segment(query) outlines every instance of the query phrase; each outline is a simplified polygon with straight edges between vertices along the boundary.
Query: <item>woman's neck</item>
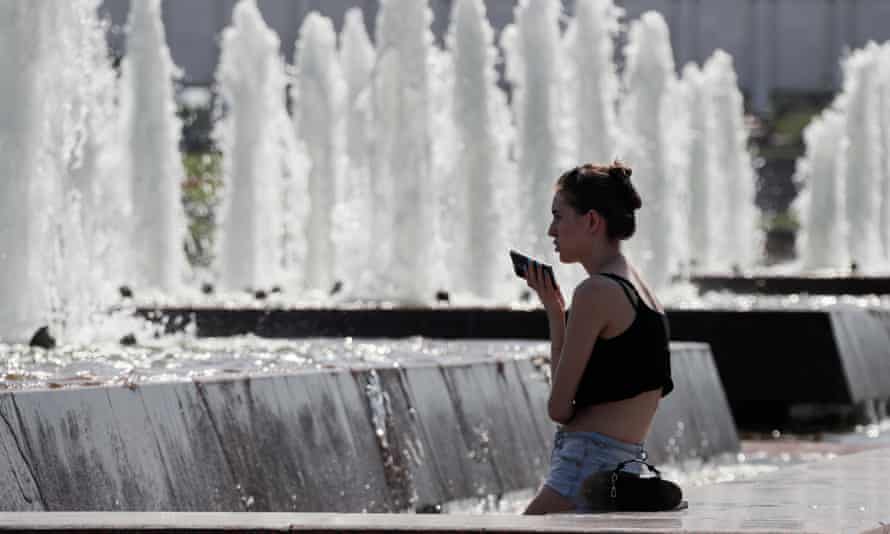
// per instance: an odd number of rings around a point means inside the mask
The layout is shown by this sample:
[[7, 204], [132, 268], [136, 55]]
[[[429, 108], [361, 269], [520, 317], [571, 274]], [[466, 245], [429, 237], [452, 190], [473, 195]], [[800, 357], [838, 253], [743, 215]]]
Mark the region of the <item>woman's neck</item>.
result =
[[590, 275], [613, 270], [617, 267], [621, 267], [625, 265], [625, 260], [618, 244], [615, 244], [594, 252], [581, 262], [586, 272]]

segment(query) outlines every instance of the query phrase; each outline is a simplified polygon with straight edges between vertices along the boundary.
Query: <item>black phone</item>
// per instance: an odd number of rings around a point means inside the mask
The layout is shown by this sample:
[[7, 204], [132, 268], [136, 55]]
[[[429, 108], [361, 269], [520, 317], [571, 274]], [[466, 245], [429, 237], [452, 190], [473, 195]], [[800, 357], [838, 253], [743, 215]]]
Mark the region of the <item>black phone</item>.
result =
[[534, 261], [540, 265], [547, 274], [554, 287], [556, 287], [555, 275], [551, 266], [533, 259], [514, 250], [510, 250], [509, 252], [513, 265], [515, 274], [519, 277], [525, 279], [526, 277], [528, 267], [531, 261]]

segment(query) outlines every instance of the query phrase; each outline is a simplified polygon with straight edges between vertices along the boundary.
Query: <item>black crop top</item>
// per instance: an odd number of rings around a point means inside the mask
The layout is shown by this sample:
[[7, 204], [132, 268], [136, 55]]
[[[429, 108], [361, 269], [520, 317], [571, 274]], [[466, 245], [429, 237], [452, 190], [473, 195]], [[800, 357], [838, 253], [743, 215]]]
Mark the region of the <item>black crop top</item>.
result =
[[632, 284], [626, 279], [613, 274], [599, 273], [618, 282], [628, 297], [635, 311], [635, 316], [630, 326], [619, 335], [608, 339], [598, 338], [584, 371], [575, 396], [575, 408], [631, 398], [643, 392], [661, 388], [664, 397], [675, 387], [671, 378], [669, 341], [669, 326], [666, 316], [648, 307]]

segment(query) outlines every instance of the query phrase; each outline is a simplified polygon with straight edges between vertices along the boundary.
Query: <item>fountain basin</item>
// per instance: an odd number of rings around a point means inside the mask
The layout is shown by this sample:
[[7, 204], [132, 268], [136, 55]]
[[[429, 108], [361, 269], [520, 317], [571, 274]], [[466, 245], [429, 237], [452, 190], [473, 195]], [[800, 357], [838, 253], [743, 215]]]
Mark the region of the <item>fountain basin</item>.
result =
[[[843, 304], [826, 306], [744, 309], [668, 309], [672, 340], [709, 343], [736, 422], [744, 424], [780, 423], [793, 404], [815, 404], [851, 406], [869, 401], [890, 399], [890, 311]], [[159, 311], [142, 310], [142, 314], [164, 317], [170, 327], [193, 322], [198, 336], [225, 336], [251, 332], [264, 337], [334, 336], [427, 337], [453, 339], [548, 339], [547, 321], [543, 311], [475, 308], [243, 310], [170, 308]]]
[[[526, 356], [510, 358], [481, 358], [443, 363], [424, 361], [409, 365], [355, 366], [350, 369], [310, 369], [285, 374], [115, 386], [13, 391], [0, 395], [0, 440], [4, 445], [0, 460], [0, 505], [4, 510], [327, 511], [394, 511], [418, 508], [454, 500], [536, 487], [546, 471], [554, 425], [545, 417], [548, 388], [539, 360]], [[738, 437], [707, 346], [700, 344], [673, 344], [676, 392], [665, 398], [646, 445], [655, 462], [738, 451]]]
[[789, 275], [743, 276], [700, 275], [691, 277], [691, 282], [701, 291], [730, 291], [734, 293], [780, 295], [804, 294], [817, 295], [890, 295], [890, 276], [793, 276]]

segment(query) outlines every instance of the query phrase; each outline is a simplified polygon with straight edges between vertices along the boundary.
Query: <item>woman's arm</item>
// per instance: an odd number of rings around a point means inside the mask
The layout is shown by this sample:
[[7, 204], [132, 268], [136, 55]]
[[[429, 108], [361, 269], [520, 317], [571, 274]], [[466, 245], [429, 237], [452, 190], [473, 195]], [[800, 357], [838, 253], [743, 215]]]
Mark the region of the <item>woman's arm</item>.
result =
[[564, 343], [565, 331], [565, 304], [561, 291], [555, 280], [550, 278], [536, 261], [531, 261], [526, 276], [527, 283], [530, 288], [536, 291], [546, 312], [551, 342], [551, 359], [550, 363], [551, 373], [551, 382], [556, 372]]
[[547, 312], [549, 332], [551, 343], [551, 348], [550, 371], [551, 382], [556, 375], [564, 343], [566, 324], [565, 313], [552, 312]]
[[599, 280], [594, 278], [587, 280], [578, 286], [573, 295], [571, 307], [572, 312], [569, 317], [552, 381], [550, 398], [548, 404], [548, 414], [553, 421], [564, 424], [571, 420], [574, 410], [573, 402], [579, 383], [598, 337], [606, 325], [605, 307], [601, 304], [608, 288]]

